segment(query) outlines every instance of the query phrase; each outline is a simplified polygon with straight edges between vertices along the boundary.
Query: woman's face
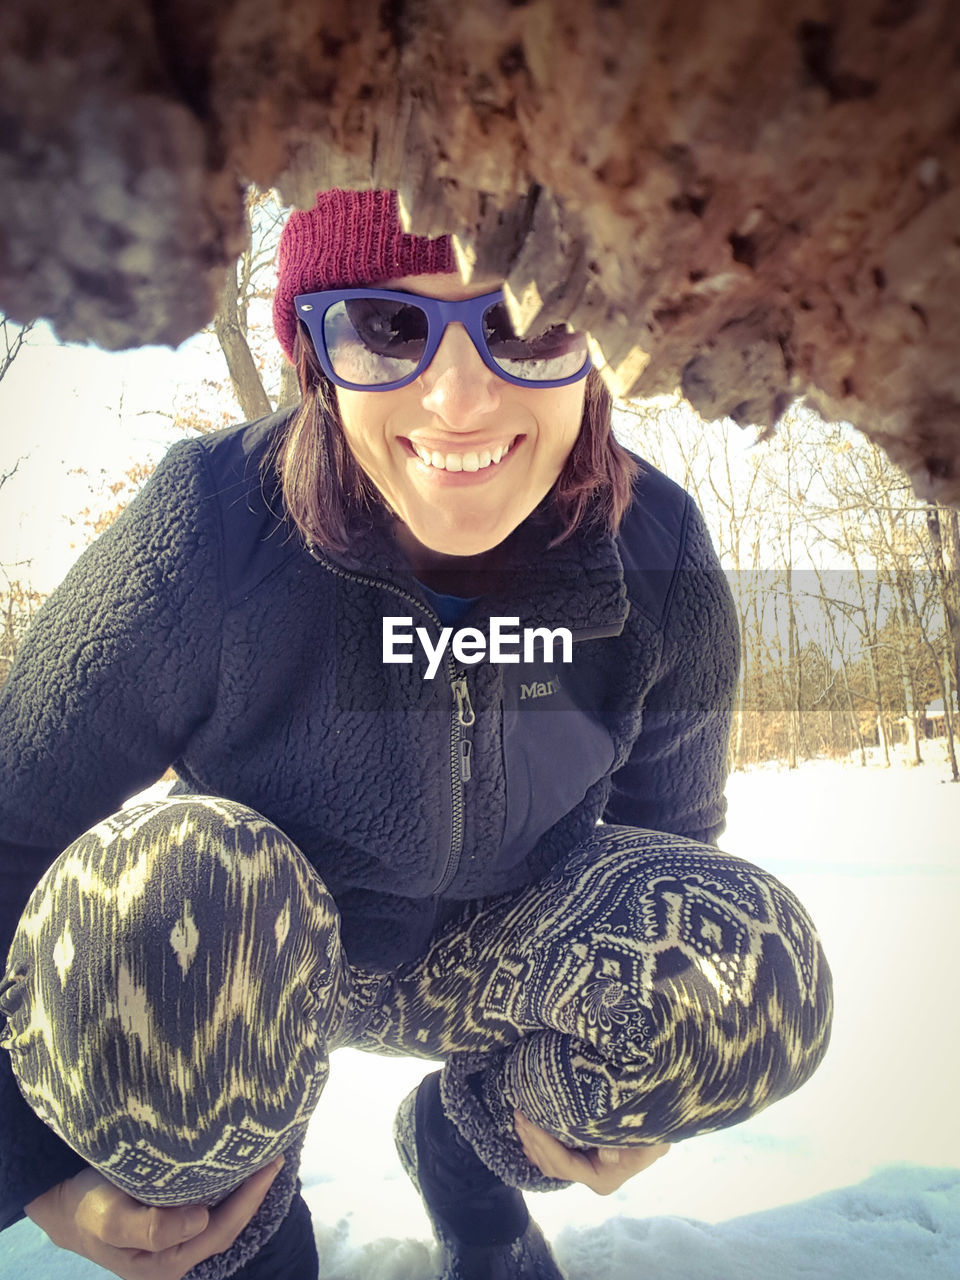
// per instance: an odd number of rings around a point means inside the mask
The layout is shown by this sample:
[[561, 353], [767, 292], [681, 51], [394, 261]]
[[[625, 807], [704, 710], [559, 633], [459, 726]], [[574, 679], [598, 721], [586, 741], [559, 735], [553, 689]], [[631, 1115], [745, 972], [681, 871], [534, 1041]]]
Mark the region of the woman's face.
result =
[[[462, 324], [449, 324], [432, 363], [415, 382], [394, 391], [370, 392], [336, 389], [345, 436], [356, 459], [402, 524], [401, 541], [409, 552], [421, 547], [449, 556], [474, 556], [496, 547], [535, 509], [557, 479], [579, 432], [584, 403], [585, 379], [558, 388], [525, 388], [506, 382], [486, 367]], [[499, 280], [464, 285], [456, 274], [407, 276], [383, 286], [456, 301], [500, 288]]]

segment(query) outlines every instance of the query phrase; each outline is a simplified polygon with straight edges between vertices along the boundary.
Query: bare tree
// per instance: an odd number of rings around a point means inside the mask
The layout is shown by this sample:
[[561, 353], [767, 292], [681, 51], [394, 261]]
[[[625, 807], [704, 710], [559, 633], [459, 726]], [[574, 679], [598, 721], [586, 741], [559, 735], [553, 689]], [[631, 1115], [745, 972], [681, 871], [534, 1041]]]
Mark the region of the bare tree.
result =
[[[843, 659], [847, 688], [861, 703], [873, 707], [878, 743], [888, 758], [890, 740], [899, 736], [907, 745], [914, 763], [921, 763], [926, 701], [942, 686], [942, 655], [946, 629], [937, 610], [930, 550], [930, 532], [923, 508], [913, 497], [907, 479], [877, 447], [862, 439], [845, 437], [842, 427], [827, 428], [832, 445], [822, 452], [822, 473], [830, 499], [819, 513], [822, 542], [843, 550], [848, 560], [856, 606], [853, 613], [837, 599], [826, 601], [830, 610], [847, 609], [840, 626], [846, 630], [854, 618], [861, 637], [858, 657]], [[953, 768], [954, 749], [948, 733], [947, 751]]]
[[[731, 584], [741, 636], [741, 670], [731, 743], [731, 762], [734, 768], [746, 763], [748, 752], [747, 732], [751, 714], [746, 702], [755, 664], [763, 660], [759, 637], [760, 625], [757, 595], [770, 567], [761, 563], [764, 552], [764, 535], [760, 516], [766, 505], [761, 495], [764, 458], [762, 450], [753, 451], [738, 475], [732, 463], [735, 452], [731, 433], [742, 434], [729, 420], [702, 423], [676, 399], [672, 403], [618, 404], [618, 434], [622, 441], [665, 471], [689, 491], [707, 516], [711, 534]], [[756, 736], [749, 751], [755, 759], [760, 749]]]
[[3, 348], [0, 352], [0, 381], [6, 375], [14, 361], [23, 348], [26, 339], [33, 328], [35, 322], [19, 325], [10, 320], [6, 316], [0, 315], [0, 330], [2, 334]]
[[[0, 564], [0, 686], [4, 682], [11, 666], [20, 639], [31, 616], [42, 601], [42, 596], [18, 577], [11, 577], [11, 571], [25, 567], [26, 561], [14, 564]], [[15, 475], [24, 459], [20, 456], [9, 470], [0, 473], [0, 490]], [[2, 369], [5, 374], [13, 357]]]
[[[888, 764], [895, 740], [908, 743], [913, 761], [920, 762], [926, 704], [946, 682], [954, 688], [960, 642], [960, 606], [956, 571], [939, 570], [942, 606], [938, 613], [933, 574], [925, 571], [924, 511], [912, 496], [906, 479], [877, 448], [844, 428], [795, 411], [787, 412], [776, 436], [732, 464], [739, 436], [730, 423], [701, 423], [677, 405], [618, 406], [618, 434], [623, 441], [680, 480], [700, 503], [735, 592], [744, 656], [730, 755], [734, 766], [777, 756], [792, 766], [817, 750], [846, 755], [857, 748], [865, 764], [867, 743], [875, 743]], [[955, 512], [932, 512], [929, 518], [954, 565], [960, 559], [960, 539], [955, 532]], [[946, 631], [954, 636], [949, 678], [943, 660]], [[826, 572], [824, 562], [839, 561], [838, 570]]]
[[943, 607], [948, 629], [950, 649], [950, 662], [954, 687], [960, 689], [960, 511], [935, 504], [929, 504], [926, 511], [926, 526], [933, 555], [934, 567], [940, 587]]
[[0, 686], [4, 682], [12, 664], [17, 648], [30, 619], [45, 598], [38, 592], [17, 578], [11, 578], [4, 568], [0, 566], [0, 651]]
[[282, 356], [269, 324], [264, 325], [254, 318], [253, 312], [259, 302], [261, 311], [272, 296], [274, 284], [273, 267], [279, 237], [286, 212], [273, 193], [248, 190], [245, 207], [249, 244], [226, 279], [211, 327], [225, 357], [231, 384], [244, 417], [251, 420], [267, 415], [275, 408], [299, 401], [299, 390], [294, 369]]
[[960, 531], [957, 510], [929, 504], [926, 515], [926, 526], [929, 537], [932, 566], [938, 585], [946, 632], [943, 658], [937, 669], [943, 702], [946, 734], [953, 781], [960, 781], [956, 747], [958, 732], [955, 713], [960, 692]]
[[25, 459], [21, 455], [16, 461], [12, 467], [7, 471], [0, 474], [0, 489], [2, 489], [4, 485], [19, 469], [20, 464]]
[[[0, 564], [0, 685], [5, 680], [21, 635], [30, 616], [41, 601], [41, 597], [17, 577], [11, 578], [10, 571], [24, 566], [20, 564]], [[34, 323], [18, 325], [0, 314], [0, 330], [2, 334], [2, 349], [0, 353], [0, 382], [6, 375], [22, 350]], [[16, 474], [25, 458], [21, 455], [7, 471], [0, 473], [0, 490]]]

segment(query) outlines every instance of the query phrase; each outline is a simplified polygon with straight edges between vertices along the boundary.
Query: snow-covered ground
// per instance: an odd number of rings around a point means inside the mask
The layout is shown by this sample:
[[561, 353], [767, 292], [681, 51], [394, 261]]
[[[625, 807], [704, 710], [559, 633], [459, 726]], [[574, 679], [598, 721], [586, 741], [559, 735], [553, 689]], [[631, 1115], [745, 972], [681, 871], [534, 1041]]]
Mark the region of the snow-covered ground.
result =
[[[800, 894], [819, 925], [834, 972], [838, 1008], [832, 1045], [823, 1067], [803, 1090], [738, 1128], [675, 1145], [668, 1157], [606, 1199], [579, 1188], [530, 1198], [535, 1215], [554, 1242], [556, 1254], [571, 1280], [872, 1280], [956, 1280], [960, 1275], [960, 1106], [957, 1099], [960, 1021], [956, 938], [960, 921], [960, 791], [930, 748], [929, 763], [915, 770], [812, 762], [793, 772], [764, 768], [733, 776], [729, 785], [730, 813], [724, 847], [775, 871]], [[429, 1067], [417, 1060], [376, 1058], [345, 1050], [334, 1055], [332, 1077], [314, 1121], [302, 1176], [316, 1224], [323, 1280], [427, 1280], [431, 1276], [428, 1222], [393, 1153], [390, 1131], [395, 1104]], [[56, 1250], [27, 1222], [0, 1235], [0, 1278], [95, 1280], [106, 1273]]]

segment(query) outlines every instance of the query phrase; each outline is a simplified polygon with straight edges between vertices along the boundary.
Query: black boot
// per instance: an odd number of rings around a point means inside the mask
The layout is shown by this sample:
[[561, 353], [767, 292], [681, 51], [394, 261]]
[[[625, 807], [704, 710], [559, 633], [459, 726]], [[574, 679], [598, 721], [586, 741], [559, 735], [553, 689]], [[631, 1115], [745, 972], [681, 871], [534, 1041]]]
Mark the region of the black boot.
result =
[[427, 1076], [399, 1107], [395, 1127], [395, 1140], [402, 1164], [423, 1199], [441, 1249], [441, 1280], [564, 1280], [541, 1232], [530, 1218], [521, 1192], [504, 1185], [484, 1164], [443, 1113], [439, 1088], [439, 1071]]

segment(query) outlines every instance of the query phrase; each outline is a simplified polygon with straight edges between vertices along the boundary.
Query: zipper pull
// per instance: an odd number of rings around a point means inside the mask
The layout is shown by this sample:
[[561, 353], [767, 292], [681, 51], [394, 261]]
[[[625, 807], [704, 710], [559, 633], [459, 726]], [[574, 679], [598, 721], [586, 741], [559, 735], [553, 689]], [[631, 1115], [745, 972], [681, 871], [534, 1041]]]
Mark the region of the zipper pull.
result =
[[459, 742], [461, 780], [466, 783], [470, 780], [472, 771], [471, 766], [471, 757], [472, 745], [469, 739], [464, 738]]
[[466, 676], [462, 675], [452, 681], [452, 685], [456, 700], [458, 723], [464, 727], [471, 727], [475, 722], [475, 714], [470, 699]]

